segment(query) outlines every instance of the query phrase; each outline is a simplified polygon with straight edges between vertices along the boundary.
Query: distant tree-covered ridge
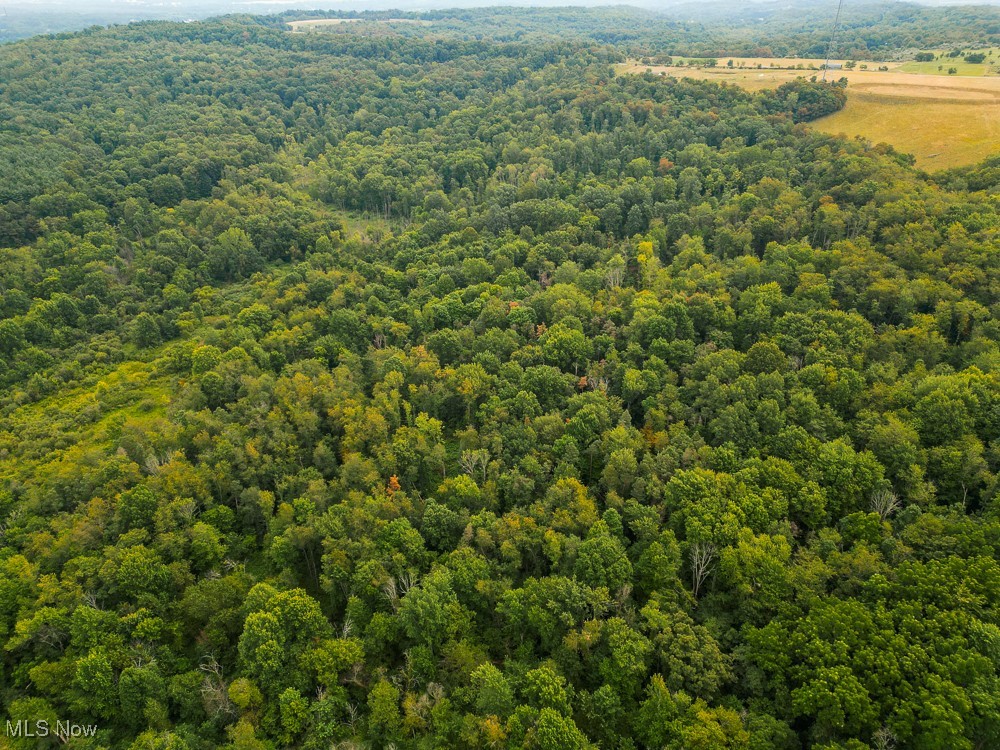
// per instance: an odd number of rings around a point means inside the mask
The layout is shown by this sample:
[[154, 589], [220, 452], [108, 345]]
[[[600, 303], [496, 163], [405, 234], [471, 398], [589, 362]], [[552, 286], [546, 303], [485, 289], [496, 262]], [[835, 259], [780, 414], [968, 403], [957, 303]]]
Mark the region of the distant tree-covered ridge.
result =
[[[292, 33], [268, 19], [235, 18], [186, 24], [148, 23], [0, 46], [0, 605], [0, 722], [69, 720], [98, 730], [66, 745], [89, 750], [253, 750], [354, 748], [709, 749], [991, 748], [1000, 745], [1000, 210], [996, 161], [930, 178], [889, 148], [817, 134], [802, 123], [844, 105], [840, 85], [801, 81], [765, 93], [652, 75], [615, 76], [625, 48], [584, 40], [465, 38], [415, 26], [399, 33]], [[39, 739], [4, 735], [4, 747], [37, 748]]]
[[[507, 41], [573, 40], [615, 45], [629, 55], [824, 57], [830, 52], [837, 59], [874, 60], [894, 58], [906, 51], [970, 46], [974, 49], [1000, 44], [1000, 11], [995, 4], [931, 7], [922, 3], [863, 0], [845, 2], [840, 10], [837, 35], [832, 34], [839, 3], [810, 0], [768, 0], [741, 4], [725, 0], [664, 4], [639, 0], [631, 5], [531, 7], [496, 6], [428, 9], [425, 3], [400, 2], [395, 10], [288, 10], [259, 18], [243, 15], [228, 15], [231, 21], [265, 24], [284, 29], [288, 21], [329, 18], [350, 20], [322, 33], [423, 36], [428, 30], [419, 26], [430, 23], [434, 36]], [[190, 20], [232, 12], [236, 6], [222, 2], [177, 2], [166, 4], [138, 0], [125, 6], [67, 7], [41, 2], [13, 7], [0, 19], [0, 43], [41, 34], [76, 31], [97, 25], [123, 24], [141, 19]], [[271, 12], [283, 6], [263, 0], [254, 4], [257, 12]], [[400, 19], [420, 25], [393, 23], [389, 29], [383, 23]]]
[[[976, 48], [1000, 44], [1000, 8], [994, 5], [935, 7], [909, 2], [844, 2], [835, 36], [833, 30], [839, 3], [812, 0], [735, 3], [725, 0], [643, 8], [626, 6], [602, 7], [495, 7], [433, 10], [422, 12], [376, 11], [372, 12], [292, 10], [267, 19], [271, 23], [328, 17], [355, 19], [350, 23], [328, 28], [324, 31], [369, 35], [380, 31], [371, 23], [357, 24], [356, 20], [380, 22], [392, 18], [420, 19], [433, 25], [434, 34], [505, 40], [576, 39], [615, 45], [632, 57], [671, 55], [694, 57], [747, 56], [826, 58], [828, 54], [837, 59], [871, 60], [894, 59], [908, 50], [969, 46]], [[395, 25], [393, 33], [422, 36], [428, 29]]]

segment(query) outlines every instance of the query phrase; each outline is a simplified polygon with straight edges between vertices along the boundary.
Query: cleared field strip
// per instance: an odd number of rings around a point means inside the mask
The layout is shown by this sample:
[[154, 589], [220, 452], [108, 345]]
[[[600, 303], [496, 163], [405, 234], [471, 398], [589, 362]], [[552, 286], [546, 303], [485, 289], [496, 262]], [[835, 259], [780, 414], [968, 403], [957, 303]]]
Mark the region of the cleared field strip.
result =
[[294, 32], [307, 32], [323, 27], [366, 22], [384, 24], [405, 24], [426, 26], [431, 25], [430, 21], [415, 19], [392, 18], [388, 19], [346, 18], [333, 18], [331, 19], [320, 19], [293, 21], [287, 22]]
[[[798, 68], [819, 70], [826, 60], [811, 58], [778, 58], [756, 57], [731, 57], [723, 56], [715, 58], [716, 68], [721, 69], [728, 68], [728, 62], [732, 59], [734, 68], [752, 68], [777, 69]], [[627, 64], [637, 68], [648, 67], [683, 67], [687, 65], [695, 66], [702, 65], [707, 58], [691, 58], [675, 57], [673, 66], [644, 66], [636, 61], [631, 61]], [[864, 61], [858, 65], [864, 64], [872, 68], [880, 66], [887, 66], [891, 69], [903, 66], [904, 62], [884, 62]], [[848, 60], [830, 60], [831, 66], [847, 64]], [[677, 65], [683, 61], [684, 65]]]

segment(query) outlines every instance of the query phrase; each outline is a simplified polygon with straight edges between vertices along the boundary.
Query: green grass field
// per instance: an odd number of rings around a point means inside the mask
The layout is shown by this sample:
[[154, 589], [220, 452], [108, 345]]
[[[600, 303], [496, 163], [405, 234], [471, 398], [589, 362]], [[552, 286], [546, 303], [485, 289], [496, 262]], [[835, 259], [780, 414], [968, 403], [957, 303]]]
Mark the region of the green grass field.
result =
[[953, 57], [948, 57], [946, 50], [929, 50], [937, 55], [938, 59], [928, 62], [909, 61], [896, 68], [899, 72], [932, 75], [947, 75], [949, 70], [954, 68], [958, 76], [986, 76], [1000, 73], [1000, 50], [983, 49], [979, 50], [966, 50], [966, 54], [980, 52], [986, 54], [986, 59], [984, 63], [977, 64], [964, 62], [963, 56]]

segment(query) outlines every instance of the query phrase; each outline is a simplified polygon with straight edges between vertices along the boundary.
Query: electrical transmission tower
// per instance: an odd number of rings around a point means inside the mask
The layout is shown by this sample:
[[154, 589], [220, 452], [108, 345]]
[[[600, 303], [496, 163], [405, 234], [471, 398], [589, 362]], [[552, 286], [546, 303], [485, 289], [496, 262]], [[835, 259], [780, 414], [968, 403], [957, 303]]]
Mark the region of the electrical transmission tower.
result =
[[827, 50], [822, 79], [825, 83], [826, 79], [827, 71], [829, 68], [831, 54], [839, 27], [842, 9], [844, 0], [839, 0], [839, 1], [834, 24]]

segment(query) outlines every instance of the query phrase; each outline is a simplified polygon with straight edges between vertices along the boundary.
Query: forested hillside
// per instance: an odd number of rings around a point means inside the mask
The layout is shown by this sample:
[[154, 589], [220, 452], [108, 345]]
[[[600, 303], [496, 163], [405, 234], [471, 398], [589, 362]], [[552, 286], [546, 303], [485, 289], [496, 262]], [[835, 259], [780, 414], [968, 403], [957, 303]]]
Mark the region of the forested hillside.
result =
[[[497, 7], [435, 10], [405, 13], [394, 11], [316, 11], [292, 10], [271, 18], [270, 23], [309, 18], [348, 18], [352, 21], [324, 31], [371, 34], [378, 29], [371, 23], [400, 17], [433, 26], [433, 33], [502, 40], [547, 39], [581, 39], [613, 45], [629, 55], [824, 57], [881, 60], [904, 54], [910, 49], [971, 46], [976, 47], [1000, 44], [1000, 8], [988, 5], [929, 7], [917, 3], [847, 0], [838, 14], [838, 2], [811, 0], [758, 1], [738, 4], [724, 0], [655, 6], [651, 10], [627, 6], [586, 8], [576, 7], [525, 8], [521, 7]], [[425, 35], [426, 28], [396, 24], [393, 33]]]
[[[1000, 203], [996, 161], [933, 181], [892, 150], [814, 133], [803, 123], [843, 105], [843, 88], [803, 81], [757, 95], [707, 82], [613, 74], [621, 49], [580, 42], [502, 41], [423, 34], [294, 34], [258, 19], [147, 24], [0, 46], [0, 596], [0, 721], [64, 720], [98, 727], [95, 737], [69, 739], [66, 747], [147, 750], [389, 748], [973, 750], [1000, 746]], [[57, 746], [7, 733], [0, 747]]]

